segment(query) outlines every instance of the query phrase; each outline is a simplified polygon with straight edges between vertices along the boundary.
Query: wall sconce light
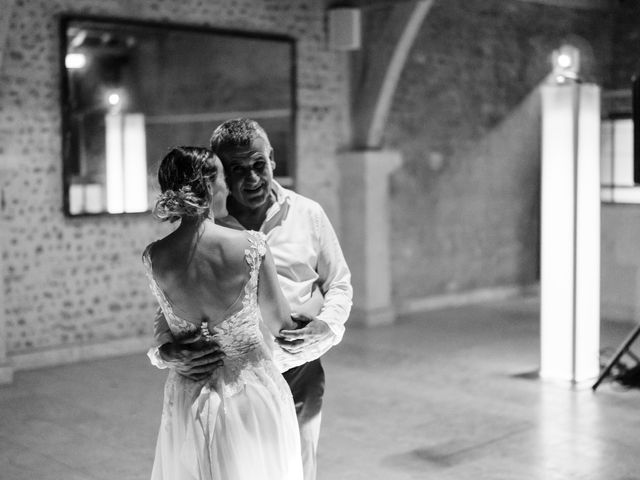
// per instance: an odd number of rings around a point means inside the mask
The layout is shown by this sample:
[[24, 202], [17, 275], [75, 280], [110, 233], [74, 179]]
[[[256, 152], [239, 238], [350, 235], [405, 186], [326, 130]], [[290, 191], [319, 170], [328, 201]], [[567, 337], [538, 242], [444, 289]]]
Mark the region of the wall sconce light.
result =
[[556, 83], [560, 84], [570, 82], [579, 82], [580, 60], [580, 53], [578, 49], [571, 45], [565, 44], [553, 52], [552, 56], [553, 70], [553, 76]]
[[333, 8], [328, 10], [328, 26], [329, 44], [330, 48], [343, 51], [356, 50], [361, 47], [361, 13], [359, 9], [353, 8], [342, 7], [340, 8]]

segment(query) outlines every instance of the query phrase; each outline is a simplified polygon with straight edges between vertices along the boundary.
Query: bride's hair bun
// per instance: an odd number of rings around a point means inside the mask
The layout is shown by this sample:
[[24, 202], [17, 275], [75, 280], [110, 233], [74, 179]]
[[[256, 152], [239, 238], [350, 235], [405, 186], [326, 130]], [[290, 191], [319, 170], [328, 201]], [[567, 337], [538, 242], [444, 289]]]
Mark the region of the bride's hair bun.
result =
[[211, 197], [208, 188], [208, 183], [215, 180], [217, 169], [212, 151], [202, 147], [181, 146], [172, 148], [161, 162], [158, 173], [158, 179], [162, 193], [158, 197], [154, 209], [154, 215], [160, 220], [173, 222], [184, 217], [200, 217], [205, 216], [209, 213]]

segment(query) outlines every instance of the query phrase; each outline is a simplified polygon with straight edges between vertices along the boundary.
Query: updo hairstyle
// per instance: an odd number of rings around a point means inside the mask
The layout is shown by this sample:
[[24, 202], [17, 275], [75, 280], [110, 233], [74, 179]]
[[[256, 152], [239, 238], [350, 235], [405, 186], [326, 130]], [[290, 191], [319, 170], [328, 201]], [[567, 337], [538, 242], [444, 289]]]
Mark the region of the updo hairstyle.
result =
[[185, 217], [205, 217], [209, 213], [211, 197], [207, 186], [208, 182], [214, 182], [218, 172], [212, 151], [203, 147], [179, 146], [171, 149], [161, 162], [158, 172], [158, 180], [162, 192], [158, 197], [154, 209], [154, 216], [162, 221], [174, 222]]

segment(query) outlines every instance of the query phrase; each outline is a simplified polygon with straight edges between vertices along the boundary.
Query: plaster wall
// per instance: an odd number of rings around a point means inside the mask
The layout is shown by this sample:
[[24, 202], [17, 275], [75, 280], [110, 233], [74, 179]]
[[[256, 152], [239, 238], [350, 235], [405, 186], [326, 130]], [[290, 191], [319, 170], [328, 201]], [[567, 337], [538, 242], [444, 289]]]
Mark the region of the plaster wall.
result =
[[[385, 134], [385, 148], [397, 148], [403, 153], [403, 166], [391, 178], [391, 241], [394, 301], [401, 304], [423, 298], [510, 286], [525, 286], [536, 284], [539, 278], [540, 112], [538, 87], [550, 72], [550, 53], [569, 38], [582, 47], [582, 75], [585, 81], [602, 82], [606, 77], [610, 52], [611, 18], [599, 11], [562, 8], [526, 2], [448, 0], [435, 2], [414, 44], [397, 89]], [[369, 25], [376, 25], [376, 17], [385, 14], [382, 10], [369, 13]]]

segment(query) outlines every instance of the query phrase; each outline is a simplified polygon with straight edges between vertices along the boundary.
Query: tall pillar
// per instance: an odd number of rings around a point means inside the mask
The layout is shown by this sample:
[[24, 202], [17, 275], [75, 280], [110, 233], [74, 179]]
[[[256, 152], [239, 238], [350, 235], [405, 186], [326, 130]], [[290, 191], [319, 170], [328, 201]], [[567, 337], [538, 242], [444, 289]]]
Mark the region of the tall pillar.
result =
[[391, 298], [390, 252], [389, 241], [390, 221], [388, 208], [389, 198], [389, 174], [402, 164], [400, 151], [359, 151], [340, 154], [338, 158], [341, 172], [341, 215], [342, 236], [341, 241], [345, 256], [351, 270], [354, 293], [354, 302], [350, 322], [369, 326], [394, 323], [395, 315]]
[[599, 179], [600, 129], [600, 89], [597, 85], [570, 83], [542, 86], [542, 165], [541, 204], [541, 359], [540, 378], [578, 382], [597, 377], [599, 368], [600, 290], [600, 183]]

